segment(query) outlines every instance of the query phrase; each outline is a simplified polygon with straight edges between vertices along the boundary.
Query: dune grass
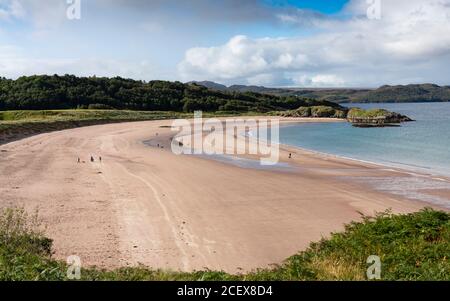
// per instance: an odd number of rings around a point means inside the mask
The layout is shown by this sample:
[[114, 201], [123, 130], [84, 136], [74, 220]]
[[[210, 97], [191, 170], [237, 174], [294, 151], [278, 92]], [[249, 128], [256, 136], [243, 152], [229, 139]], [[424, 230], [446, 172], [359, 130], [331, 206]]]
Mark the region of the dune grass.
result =
[[[330, 238], [313, 244], [307, 249], [289, 258], [281, 265], [268, 269], [261, 269], [247, 274], [233, 275], [218, 271], [200, 271], [191, 273], [157, 270], [153, 270], [144, 266], [125, 268], [110, 271], [93, 268], [81, 269], [81, 280], [123, 280], [127, 281], [160, 280], [242, 280], [246, 281], [275, 280], [366, 280], [367, 258], [372, 255], [380, 256], [382, 264], [381, 274], [382, 280], [450, 280], [450, 214], [430, 209], [425, 209], [416, 213], [404, 215], [394, 215], [389, 212], [381, 213], [374, 217], [364, 217], [362, 221], [348, 224], [344, 232], [332, 234]], [[4, 209], [0, 217], [0, 280], [67, 280], [66, 272], [68, 267], [66, 263], [51, 259], [51, 240], [44, 236], [45, 231], [42, 227], [36, 215], [28, 215], [22, 208]]]

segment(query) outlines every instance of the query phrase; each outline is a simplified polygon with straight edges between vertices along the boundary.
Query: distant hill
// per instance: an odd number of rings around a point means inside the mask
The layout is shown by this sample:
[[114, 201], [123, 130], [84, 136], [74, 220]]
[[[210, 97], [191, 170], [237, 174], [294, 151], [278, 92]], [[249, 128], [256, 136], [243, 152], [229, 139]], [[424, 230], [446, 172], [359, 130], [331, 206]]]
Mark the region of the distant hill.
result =
[[[244, 92], [262, 93], [280, 95], [283, 93], [289, 94], [292, 91], [288, 89], [274, 88], [268, 88], [263, 86], [247, 85], [234, 85], [227, 87], [227, 86], [210, 81], [192, 81], [187, 84], [195, 84], [206, 87], [210, 89], [222, 91], [237, 92], [246, 93]], [[286, 95], [289, 96], [291, 95]]]
[[228, 88], [229, 91], [241, 92], [245, 92], [264, 93], [280, 93], [284, 90], [283, 89], [273, 88], [269, 88], [261, 86], [257, 86], [251, 85], [253, 86], [239, 85], [233, 85]]
[[373, 102], [371, 103], [387, 102], [446, 102], [450, 101], [450, 86], [440, 86], [432, 84], [415, 84], [417, 85], [395, 86], [383, 86], [373, 91], [369, 91], [366, 95], [362, 95], [355, 100], [357, 102]]
[[206, 87], [206, 88], [221, 91], [227, 91], [228, 89], [228, 87], [224, 85], [220, 84], [210, 81], [192, 81], [187, 83], [188, 84], [195, 84]]
[[295, 96], [339, 103], [386, 103], [409, 102], [446, 102], [450, 101], [450, 86], [440, 86], [433, 84], [417, 84], [392, 86], [386, 85], [376, 89], [335, 88], [269, 88], [261, 86], [256, 86], [234, 85], [229, 87], [211, 82], [195, 82], [196, 84], [205, 86], [211, 89], [220, 89], [220, 91], [237, 92], [250, 92], [268, 94], [280, 96]]

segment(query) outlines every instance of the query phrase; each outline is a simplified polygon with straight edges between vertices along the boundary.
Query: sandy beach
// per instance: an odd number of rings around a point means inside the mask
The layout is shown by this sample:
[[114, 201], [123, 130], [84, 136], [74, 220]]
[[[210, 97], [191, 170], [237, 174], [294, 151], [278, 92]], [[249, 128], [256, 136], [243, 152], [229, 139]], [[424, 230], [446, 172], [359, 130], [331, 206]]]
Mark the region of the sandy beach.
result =
[[[204, 269], [221, 270], [234, 273], [279, 264], [285, 259], [332, 232], [342, 230], [345, 223], [360, 219], [362, 214], [370, 215], [391, 208], [396, 214], [416, 211], [430, 204], [375, 190], [361, 182], [342, 179], [346, 177], [384, 177], [401, 175], [402, 171], [365, 163], [322, 155], [291, 147], [282, 146], [281, 161], [290, 165], [289, 170], [243, 168], [197, 156], [175, 155], [170, 151], [170, 140], [174, 133], [170, 130], [171, 120], [93, 126], [44, 134], [0, 146], [0, 207], [23, 206], [30, 210], [39, 209], [39, 213], [47, 227], [47, 235], [54, 240], [55, 257], [64, 261], [70, 255], [79, 255], [83, 264], [111, 268], [143, 264], [148, 267], [188, 271]], [[281, 122], [301, 122], [324, 121], [312, 119], [297, 119]], [[434, 193], [449, 198], [450, 190], [441, 190]], [[148, 146], [142, 142], [150, 140], [161, 147]], [[91, 155], [95, 157], [94, 164], [89, 161]], [[78, 156], [83, 161], [77, 164]]]

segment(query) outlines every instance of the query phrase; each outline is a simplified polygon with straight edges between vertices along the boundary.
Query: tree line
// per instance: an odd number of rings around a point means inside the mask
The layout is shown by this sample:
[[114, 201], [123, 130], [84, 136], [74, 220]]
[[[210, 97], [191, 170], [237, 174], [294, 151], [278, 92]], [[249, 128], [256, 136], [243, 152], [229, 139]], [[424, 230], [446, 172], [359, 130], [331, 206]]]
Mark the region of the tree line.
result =
[[212, 90], [194, 83], [186, 84], [179, 82], [159, 81], [159, 80], [147, 82], [117, 77], [112, 78], [96, 77], [77, 77], [73, 75], [66, 75], [62, 76], [37, 75], [33, 76], [21, 77], [15, 80], [0, 77], [0, 110], [44, 110], [67, 109], [108, 109], [154, 111], [178, 111], [191, 112], [197, 110], [202, 110], [208, 112], [224, 111], [247, 112], [261, 112], [291, 110], [303, 106], [321, 105], [338, 106], [333, 103], [325, 101], [319, 101], [293, 96], [279, 96], [250, 92], [228, 92]]

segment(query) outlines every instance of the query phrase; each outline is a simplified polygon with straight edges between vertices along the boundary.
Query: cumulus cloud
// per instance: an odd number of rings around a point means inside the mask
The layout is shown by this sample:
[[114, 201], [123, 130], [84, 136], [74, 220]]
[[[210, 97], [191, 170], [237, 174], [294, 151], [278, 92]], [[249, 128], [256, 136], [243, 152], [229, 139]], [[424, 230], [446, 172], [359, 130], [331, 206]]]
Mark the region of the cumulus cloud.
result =
[[[196, 37], [197, 41], [204, 39], [203, 35], [213, 35], [217, 29], [230, 24], [253, 24], [253, 22], [276, 22], [273, 12], [261, 0], [219, 0], [215, 1], [205, 0], [154, 0], [150, 1], [134, 0], [81, 0], [82, 15], [80, 21], [71, 21], [67, 19], [67, 9], [69, 5], [67, 0], [0, 0], [0, 47], [15, 42], [16, 52], [0, 53], [0, 56], [15, 56], [0, 62], [0, 75], [10, 77], [38, 73], [55, 73], [133, 75], [136, 79], [163, 78], [177, 79], [176, 68], [177, 60], [183, 55], [188, 43]], [[153, 62], [151, 69], [148, 65], [145, 70], [139, 62], [146, 59]], [[110, 67], [106, 64], [105, 55], [109, 58]], [[20, 53], [19, 48], [27, 50]], [[168, 69], [162, 71], [161, 65]]]
[[296, 77], [294, 76], [292, 79], [293, 83], [299, 86], [316, 87], [341, 87], [345, 85], [346, 83], [343, 79], [335, 75], [331, 74], [321, 74], [310, 77], [303, 75]]
[[212, 80], [227, 84], [246, 84], [273, 86], [371, 86], [417, 82], [434, 82], [440, 84], [450, 84], [450, 34], [450, 0], [381, 0], [381, 20], [367, 18], [368, 5], [366, 0], [352, 0], [339, 14], [329, 15], [284, 5], [269, 5], [272, 1], [258, 0], [185, 0], [148, 0], [82, 0], [82, 21], [70, 22], [66, 19], [67, 0], [0, 0], [0, 72], [2, 76], [15, 77], [25, 74], [44, 73], [73, 73], [81, 75], [117, 75], [146, 79]]
[[[273, 85], [338, 86], [373, 86], [386, 83], [407, 83], [407, 81], [433, 81], [439, 83], [448, 83], [450, 76], [447, 66], [450, 62], [450, 0], [411, 0], [381, 1], [381, 19], [369, 19], [367, 15], [368, 5], [365, 0], [352, 0], [340, 17], [333, 19], [318, 17], [308, 18], [320, 31], [314, 35], [290, 38], [275, 38], [253, 39], [246, 36], [234, 36], [226, 44], [213, 47], [200, 47], [187, 50], [184, 58], [177, 68], [184, 79], [210, 79], [226, 83], [239, 82], [255, 83], [259, 80], [266, 82], [270, 77], [274, 80]], [[301, 24], [302, 13], [279, 16], [284, 22]]]

